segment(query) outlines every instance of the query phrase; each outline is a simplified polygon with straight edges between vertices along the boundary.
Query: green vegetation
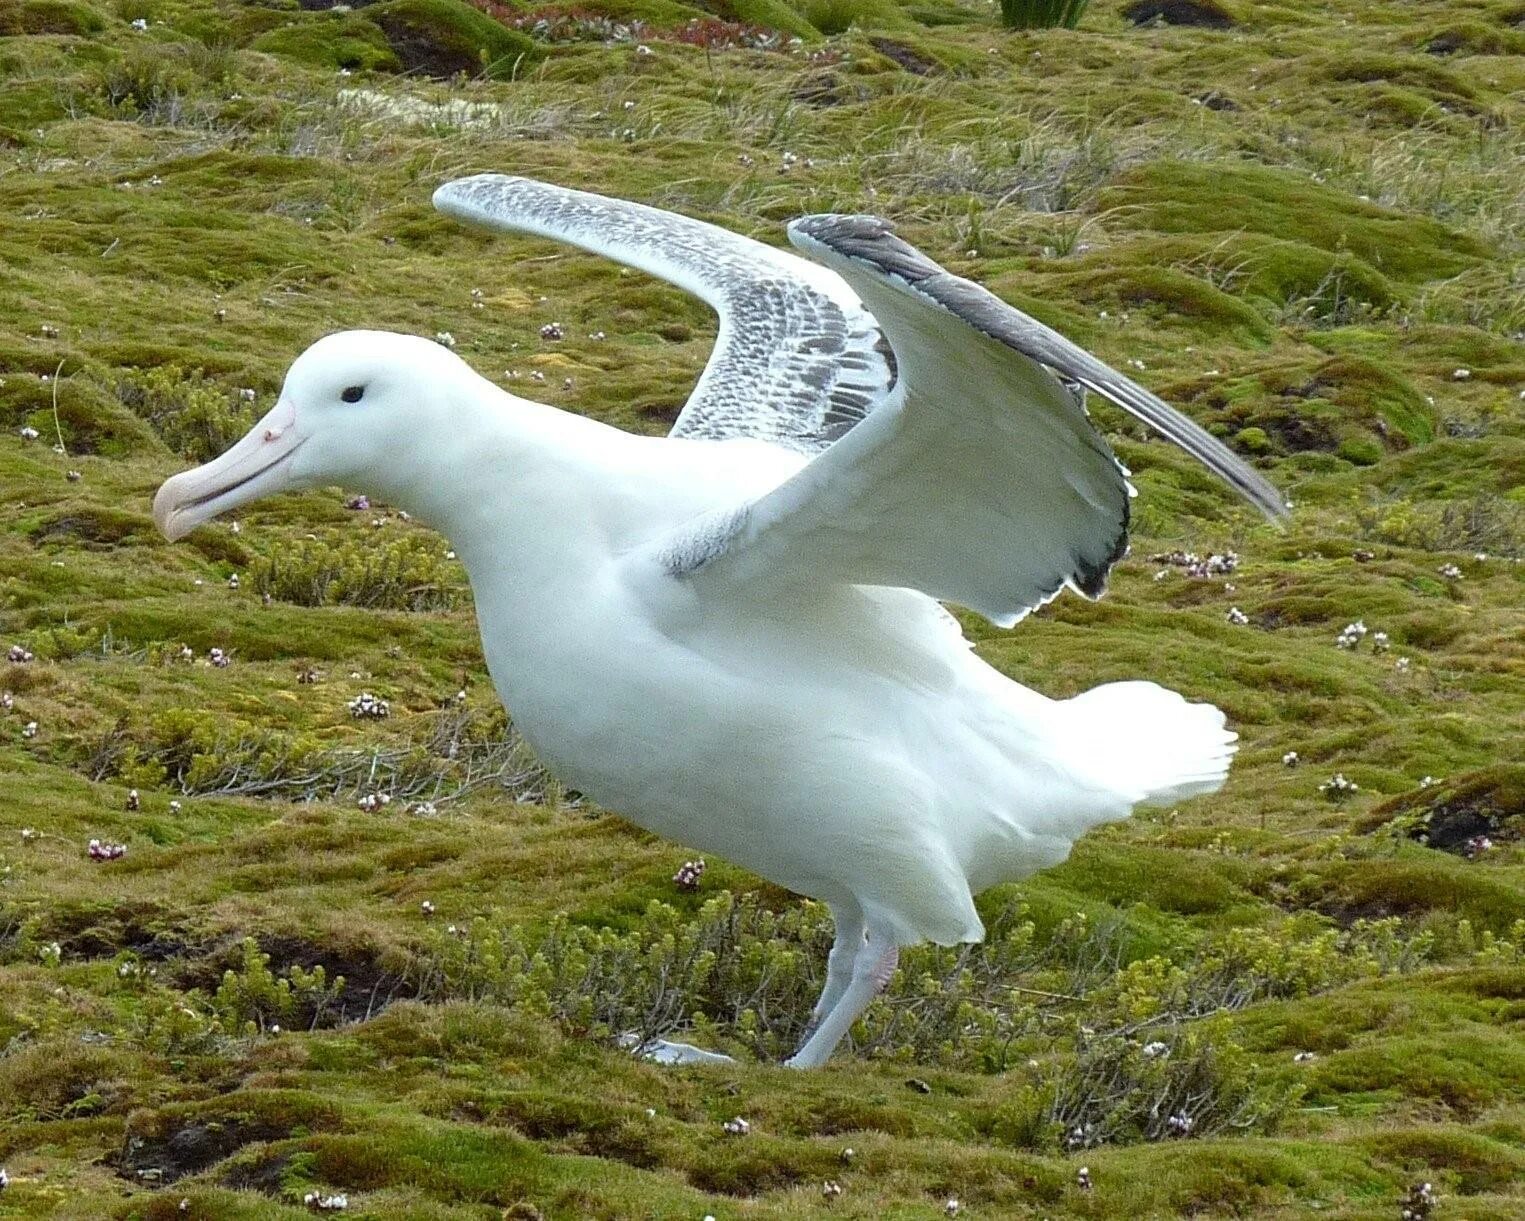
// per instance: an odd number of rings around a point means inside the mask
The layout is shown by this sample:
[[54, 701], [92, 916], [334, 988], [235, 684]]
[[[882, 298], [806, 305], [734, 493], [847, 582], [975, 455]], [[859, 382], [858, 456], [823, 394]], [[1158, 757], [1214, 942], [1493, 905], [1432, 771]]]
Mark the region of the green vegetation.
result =
[[[1498, 0], [1374, 6], [1101, 0], [1078, 29], [1009, 32], [997, 8], [954, 0], [602, 0], [578, 7], [393, 0], [350, 8], [189, 0], [0, 0], [0, 655], [0, 772], [0, 1217], [301, 1217], [306, 1193], [347, 1193], [351, 1217], [940, 1217], [955, 1196], [963, 1217], [1323, 1217], [1398, 1221], [1400, 1197], [1430, 1181], [1443, 1218], [1525, 1217], [1525, 777], [1518, 759], [1525, 673], [1525, 178], [1525, 8]], [[1297, 505], [1284, 533], [1256, 523], [1186, 458], [1101, 406], [1094, 413], [1139, 486], [1134, 547], [1101, 603], [1063, 597], [1009, 634], [965, 619], [983, 657], [1051, 696], [1141, 675], [1225, 707], [1243, 744], [1225, 791], [1090, 834], [1063, 865], [982, 897], [986, 945], [912, 951], [835, 1066], [805, 1077], [773, 1067], [809, 1020], [829, 936], [824, 911], [713, 859], [694, 893], [671, 880], [691, 851], [641, 833], [544, 775], [487, 684], [464, 576], [444, 540], [355, 487], [274, 500], [168, 547], [148, 515], [165, 476], [220, 451], [271, 406], [290, 358], [325, 331], [357, 325], [454, 336], [461, 356], [516, 391], [645, 433], [667, 428], [706, 358], [714, 319], [681, 291], [549, 243], [468, 232], [430, 210], [436, 184], [480, 169], [523, 173], [672, 207], [778, 242], [788, 217], [824, 209], [881, 211], [912, 241], [1130, 371], [1262, 466]], [[738, 1067], [668, 1070], [631, 1059], [617, 1037], [673, 1031], [733, 1052]], [[1234, 550], [1234, 571], [1192, 577], [1189, 557]], [[119, 859], [91, 860], [89, 841], [126, 846]]]
[[1020, 29], [1061, 27], [1072, 29], [1076, 27], [1089, 4], [1089, 0], [1002, 0], [1001, 9], [1003, 24], [1011, 28]]

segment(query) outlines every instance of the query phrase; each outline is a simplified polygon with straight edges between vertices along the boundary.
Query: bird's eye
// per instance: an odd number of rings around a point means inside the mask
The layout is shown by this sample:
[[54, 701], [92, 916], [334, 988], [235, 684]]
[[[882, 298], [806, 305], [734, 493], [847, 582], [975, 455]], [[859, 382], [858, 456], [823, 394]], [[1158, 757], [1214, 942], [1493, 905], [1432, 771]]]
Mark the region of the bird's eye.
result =
[[352, 404], [360, 401], [365, 393], [365, 387], [357, 385], [348, 387], [343, 390], [340, 396], [343, 402]]

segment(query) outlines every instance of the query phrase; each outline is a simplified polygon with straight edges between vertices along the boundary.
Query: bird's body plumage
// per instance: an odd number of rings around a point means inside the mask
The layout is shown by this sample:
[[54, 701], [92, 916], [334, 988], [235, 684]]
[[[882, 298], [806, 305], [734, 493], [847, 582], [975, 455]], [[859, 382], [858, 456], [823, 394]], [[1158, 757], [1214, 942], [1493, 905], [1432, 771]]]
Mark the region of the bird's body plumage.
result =
[[[721, 317], [715, 352], [669, 438], [640, 437], [505, 393], [436, 343], [377, 332], [345, 332], [320, 340], [292, 365], [278, 405], [221, 459], [167, 481], [154, 503], [161, 529], [176, 538], [213, 514], [281, 488], [345, 482], [407, 509], [448, 535], [468, 568], [491, 677], [519, 730], [560, 779], [651, 831], [736, 863], [830, 905], [838, 929], [814, 1030], [790, 1063], [820, 1065], [891, 972], [899, 944], [978, 940], [984, 933], [972, 896], [1060, 861], [1089, 827], [1125, 816], [1137, 802], [1177, 800], [1221, 785], [1234, 747], [1221, 712], [1147, 682], [1114, 683], [1056, 701], [1000, 675], [975, 654], [941, 601], [957, 602], [1007, 627], [1067, 587], [1094, 598], [1124, 551], [1132, 487], [1084, 411], [1084, 389], [1101, 394], [1165, 434], [1270, 514], [1280, 503], [1267, 483], [1188, 419], [1048, 328], [939, 267], [872, 217], [805, 217], [789, 235], [816, 263], [684, 217], [525, 180], [481, 175], [442, 187], [435, 203], [463, 220], [566, 240], [673, 280], [710, 301]], [[703, 1059], [697, 1050], [663, 1044], [662, 1055]]]
[[[805, 465], [802, 456], [762, 442], [647, 439], [513, 398], [462, 367], [454, 385], [460, 423], [408, 474], [449, 493], [437, 503], [415, 495], [409, 504], [450, 536], [470, 573], [489, 669], [516, 725], [544, 761], [567, 783], [654, 833], [743, 864], [782, 886], [828, 901], [847, 896], [891, 925], [902, 942], [975, 940], [982, 932], [971, 894], [1057, 862], [1088, 827], [1122, 816], [1149, 792], [1126, 768], [1126, 743], [1104, 741], [1068, 701], [1053, 701], [1000, 675], [972, 652], [956, 621], [932, 598], [910, 589], [832, 583], [714, 594], [676, 579], [662, 566], [666, 542], [696, 521], [771, 490]], [[1164, 706], [1193, 707], [1150, 684]], [[511, 472], [513, 497], [494, 494]], [[1223, 765], [1232, 735], [1220, 734]]]

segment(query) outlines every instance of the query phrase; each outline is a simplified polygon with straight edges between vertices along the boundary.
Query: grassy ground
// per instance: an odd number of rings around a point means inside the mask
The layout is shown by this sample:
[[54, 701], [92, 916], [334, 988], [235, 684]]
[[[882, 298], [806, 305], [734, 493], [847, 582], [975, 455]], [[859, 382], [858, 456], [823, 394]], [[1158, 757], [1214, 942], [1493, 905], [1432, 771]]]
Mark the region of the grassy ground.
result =
[[[574, 11], [489, 6], [504, 25], [444, 0], [393, 0], [352, 11], [172, 0], [0, 0], [0, 643], [32, 658], [0, 663], [0, 1101], [0, 1217], [297, 1217], [309, 1192], [347, 1194], [349, 1214], [385, 1217], [937, 1217], [1002, 1217], [1305, 1216], [1393, 1218], [1417, 1183], [1434, 1183], [1440, 1217], [1525, 1217], [1525, 699], [1525, 265], [1524, 6], [1496, 0], [1378, 4], [1228, 3], [1228, 29], [1131, 24], [1113, 0], [1093, 4], [1079, 30], [1006, 34], [987, 5], [879, 0], [721, 0], [705, 14], [672, 0], [612, 0]], [[325, 330], [362, 325], [453, 336], [460, 355], [517, 390], [641, 431], [666, 428], [707, 355], [713, 320], [679, 291], [550, 244], [468, 234], [429, 210], [434, 185], [479, 169], [519, 172], [673, 207], [772, 240], [802, 211], [878, 210], [924, 248], [1125, 367], [1265, 466], [1298, 506], [1286, 533], [1258, 525], [1182, 458], [1111, 414], [1100, 417], [1141, 487], [1135, 545], [1103, 603], [1064, 598], [1010, 634], [967, 622], [991, 662], [1050, 695], [1143, 675], [1228, 709], [1244, 745], [1224, 792], [1090, 835], [1065, 865], [980, 900], [993, 942], [975, 953], [915, 953], [832, 1069], [799, 1077], [767, 1063], [799, 1032], [819, 979], [825, 914], [715, 860], [692, 893], [670, 881], [686, 854], [561, 791], [516, 745], [485, 680], [464, 576], [441, 541], [380, 506], [351, 511], [337, 488], [273, 502], [171, 549], [153, 532], [148, 499], [166, 474], [215, 453], [271, 404], [287, 361]], [[612, 1033], [677, 1024], [739, 1053], [741, 1068], [661, 1070], [614, 1050]], [[1159, 555], [1232, 550], [1237, 570], [1199, 578]], [[389, 703], [385, 719], [352, 715], [365, 690]], [[119, 860], [90, 860], [91, 839], [127, 846]]]

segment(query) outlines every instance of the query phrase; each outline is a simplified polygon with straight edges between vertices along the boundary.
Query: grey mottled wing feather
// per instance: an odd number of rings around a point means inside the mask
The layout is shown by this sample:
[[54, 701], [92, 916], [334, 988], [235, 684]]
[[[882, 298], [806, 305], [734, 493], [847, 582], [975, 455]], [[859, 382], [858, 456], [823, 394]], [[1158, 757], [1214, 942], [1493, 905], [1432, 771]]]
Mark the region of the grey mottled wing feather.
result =
[[1262, 476], [1195, 423], [1150, 392], [1045, 325], [998, 298], [980, 285], [952, 274], [895, 235], [889, 223], [877, 217], [857, 215], [820, 215], [800, 218], [789, 225], [790, 239], [803, 249], [852, 260], [887, 277], [922, 298], [944, 308], [977, 330], [1051, 369], [1063, 383], [1081, 388], [1077, 400], [1082, 403], [1088, 388], [1147, 424], [1191, 455], [1274, 521], [1286, 514], [1283, 496]]
[[434, 194], [434, 205], [447, 214], [487, 227], [532, 233], [576, 245], [674, 283], [706, 301], [719, 314], [719, 332], [710, 360], [670, 433], [676, 437], [707, 438], [753, 437], [811, 454], [826, 447], [871, 412], [895, 382], [892, 356], [877, 324], [845, 282], [828, 268], [709, 224], [646, 206], [521, 178], [486, 174], [447, 183]]

